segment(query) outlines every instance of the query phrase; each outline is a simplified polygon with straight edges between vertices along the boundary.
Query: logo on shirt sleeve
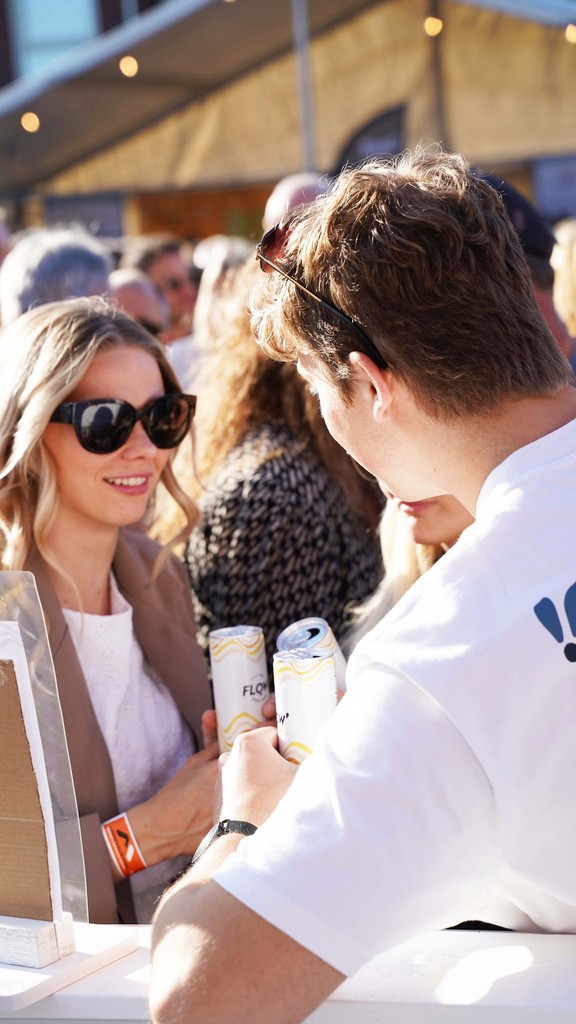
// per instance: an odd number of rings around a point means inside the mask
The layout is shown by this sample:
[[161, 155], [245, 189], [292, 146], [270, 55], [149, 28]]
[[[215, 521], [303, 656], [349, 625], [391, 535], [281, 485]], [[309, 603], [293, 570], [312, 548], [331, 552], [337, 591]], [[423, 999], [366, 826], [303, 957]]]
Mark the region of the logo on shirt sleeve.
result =
[[[545, 597], [534, 606], [534, 611], [539, 621], [558, 643], [564, 643], [564, 633], [558, 612], [552, 600]], [[564, 607], [572, 635], [576, 637], [576, 582], [567, 590], [564, 601]], [[576, 662], [576, 642], [567, 642], [564, 648], [564, 654], [569, 662]]]

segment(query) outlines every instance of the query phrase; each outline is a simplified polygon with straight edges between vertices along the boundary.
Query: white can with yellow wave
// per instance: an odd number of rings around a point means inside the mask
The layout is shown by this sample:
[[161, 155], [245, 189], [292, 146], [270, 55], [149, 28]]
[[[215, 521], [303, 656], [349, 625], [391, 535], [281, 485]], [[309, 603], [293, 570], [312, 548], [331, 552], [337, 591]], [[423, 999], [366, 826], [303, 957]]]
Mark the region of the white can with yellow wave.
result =
[[274, 678], [279, 746], [280, 753], [289, 761], [298, 765], [312, 752], [320, 729], [333, 713], [337, 704], [337, 690], [335, 660], [333, 653], [329, 651], [311, 650], [296, 648], [275, 653], [273, 657]]
[[215, 705], [218, 723], [218, 739], [221, 752], [230, 752], [236, 736], [255, 727], [264, 720], [262, 708], [270, 693], [263, 632], [259, 626], [240, 625], [212, 630], [209, 634], [209, 650]]

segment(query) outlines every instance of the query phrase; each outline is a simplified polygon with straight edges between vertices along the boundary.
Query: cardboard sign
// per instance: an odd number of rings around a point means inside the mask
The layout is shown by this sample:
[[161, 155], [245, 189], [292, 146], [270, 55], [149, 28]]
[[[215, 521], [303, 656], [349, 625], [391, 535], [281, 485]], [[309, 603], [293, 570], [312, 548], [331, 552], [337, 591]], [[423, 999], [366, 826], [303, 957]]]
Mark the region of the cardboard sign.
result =
[[[0, 679], [0, 778], [0, 916], [61, 921], [63, 912], [70, 913], [75, 921], [87, 921], [86, 888], [79, 821], [62, 714], [44, 615], [33, 574], [26, 571], [2, 571], [0, 575], [0, 662], [4, 662]], [[45, 868], [40, 868], [42, 857], [39, 837], [40, 819], [43, 823], [48, 865], [51, 912], [48, 908]], [[33, 779], [41, 810], [34, 803]], [[19, 864], [16, 876], [10, 866], [12, 859]]]
[[17, 622], [0, 622], [0, 864], [0, 915], [51, 921], [61, 919], [62, 910], [57, 851], [49, 788], [44, 761], [39, 729], [24, 649]]

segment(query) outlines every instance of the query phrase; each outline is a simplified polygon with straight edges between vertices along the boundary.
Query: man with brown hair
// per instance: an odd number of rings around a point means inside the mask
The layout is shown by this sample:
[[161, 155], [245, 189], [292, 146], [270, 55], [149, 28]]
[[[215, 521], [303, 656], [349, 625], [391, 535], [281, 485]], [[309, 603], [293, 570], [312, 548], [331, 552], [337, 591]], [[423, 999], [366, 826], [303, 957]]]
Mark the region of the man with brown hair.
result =
[[395, 494], [409, 501], [452, 492], [476, 518], [460, 539], [361, 642], [349, 662], [346, 694], [311, 755], [297, 771], [278, 755], [274, 730], [264, 729], [238, 737], [224, 768], [221, 819], [208, 850], [165, 898], [155, 919], [152, 1006], [156, 1022], [300, 1022], [338, 983], [379, 952], [420, 934], [475, 919], [512, 929], [558, 932], [576, 931], [576, 879], [572, 865], [576, 834], [576, 642], [576, 571], [569, 560], [576, 512], [576, 397], [570, 368], [539, 313], [522, 249], [497, 192], [474, 174], [460, 156], [421, 151], [394, 164], [375, 163], [342, 173], [328, 193], [264, 238], [258, 250], [268, 283], [255, 314], [262, 343], [280, 358], [293, 358], [319, 397], [326, 424], [340, 443]]

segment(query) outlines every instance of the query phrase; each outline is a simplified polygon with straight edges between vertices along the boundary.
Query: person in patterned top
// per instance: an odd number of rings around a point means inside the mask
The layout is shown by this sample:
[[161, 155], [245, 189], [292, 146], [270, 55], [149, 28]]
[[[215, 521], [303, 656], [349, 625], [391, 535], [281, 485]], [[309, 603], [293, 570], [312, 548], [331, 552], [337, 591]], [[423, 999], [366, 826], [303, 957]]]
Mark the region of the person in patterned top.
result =
[[325, 617], [338, 640], [343, 635], [349, 605], [362, 600], [374, 590], [382, 576], [382, 563], [376, 529], [383, 500], [378, 486], [361, 476], [347, 453], [331, 438], [320, 415], [317, 398], [311, 394], [293, 366], [273, 361], [258, 348], [250, 324], [246, 298], [259, 266], [252, 260], [229, 273], [221, 302], [228, 302], [228, 329], [224, 335], [214, 339], [199, 392], [196, 450], [197, 475], [204, 489], [195, 484], [201, 516], [186, 545], [185, 558], [194, 599], [201, 646], [207, 651], [209, 630], [243, 623], [262, 626], [270, 667], [279, 632], [294, 621], [307, 616]]

